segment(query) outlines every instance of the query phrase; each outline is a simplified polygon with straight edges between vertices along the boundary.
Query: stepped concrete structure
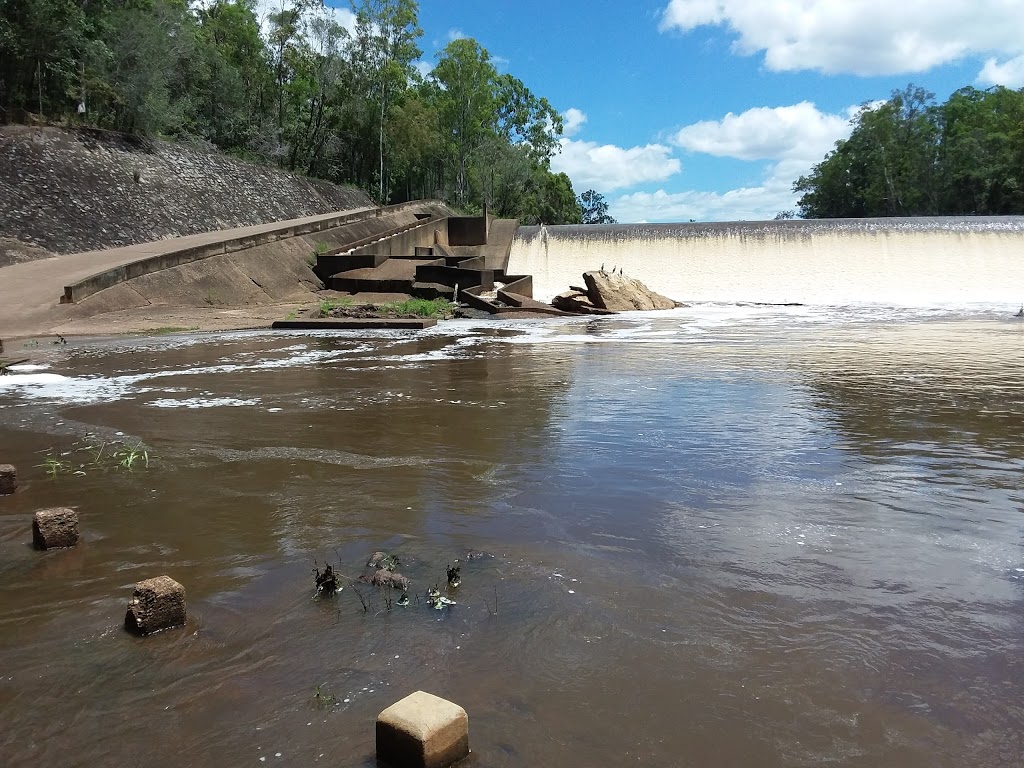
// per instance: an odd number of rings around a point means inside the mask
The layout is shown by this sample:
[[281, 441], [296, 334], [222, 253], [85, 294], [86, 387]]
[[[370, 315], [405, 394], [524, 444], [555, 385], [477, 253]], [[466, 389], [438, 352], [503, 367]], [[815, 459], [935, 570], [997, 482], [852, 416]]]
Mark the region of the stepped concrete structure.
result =
[[486, 214], [474, 217], [456, 216], [440, 201], [426, 200], [385, 207], [363, 207], [263, 225], [204, 233], [123, 247], [44, 258], [0, 267], [0, 339], [77, 332], [78, 323], [99, 318], [131, 318], [165, 309], [238, 312], [279, 305], [308, 303], [323, 289], [366, 297], [455, 298], [479, 311], [502, 316], [564, 313], [534, 299], [531, 276], [509, 273], [508, 263], [519, 222]]
[[494, 315], [509, 316], [527, 314], [566, 314], [544, 303], [533, 300], [532, 277], [508, 273], [508, 265], [513, 241], [519, 225], [515, 219], [498, 219], [486, 212], [478, 217], [450, 216], [426, 219], [401, 231], [380, 238], [333, 249], [318, 255], [315, 271], [328, 289], [352, 294], [369, 293], [400, 293], [424, 299], [445, 298], [462, 302], [477, 310]]
[[363, 207], [279, 222], [203, 233], [124, 247], [57, 256], [0, 267], [0, 337], [9, 339], [56, 332], [75, 320], [140, 309], [151, 310], [162, 307], [220, 308], [231, 309], [310, 301], [312, 294], [323, 287], [313, 270], [317, 253], [390, 238], [424, 221], [443, 221], [451, 211], [439, 201], [421, 201], [383, 208]]

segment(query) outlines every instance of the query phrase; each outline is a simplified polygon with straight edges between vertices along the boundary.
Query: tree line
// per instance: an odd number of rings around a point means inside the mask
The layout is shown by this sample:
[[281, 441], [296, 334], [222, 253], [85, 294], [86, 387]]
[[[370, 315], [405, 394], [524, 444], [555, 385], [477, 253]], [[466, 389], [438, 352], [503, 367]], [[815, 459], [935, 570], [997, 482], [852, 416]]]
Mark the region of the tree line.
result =
[[805, 176], [799, 177], [792, 190], [802, 194], [797, 204], [803, 218], [834, 218], [939, 215], [993, 215], [1024, 214], [1024, 91], [998, 87], [981, 90], [969, 86], [956, 91], [942, 104], [936, 103], [934, 94], [912, 85], [896, 91], [882, 105], [864, 105], [852, 121], [853, 129], [849, 138], [837, 142], [834, 149]]
[[487, 207], [497, 215], [520, 218], [524, 223], [581, 223], [584, 211], [568, 177], [549, 168], [563, 129], [561, 114], [514, 76], [499, 72], [490, 53], [472, 38], [450, 41], [429, 73], [421, 73], [417, 0], [353, 0], [354, 30], [343, 28], [319, 0], [284, 0], [260, 20], [255, 0], [3, 0], [0, 12], [0, 122], [18, 120], [21, 113], [38, 114], [45, 119], [189, 142], [323, 179], [360, 186], [381, 203], [440, 196], [467, 211]]

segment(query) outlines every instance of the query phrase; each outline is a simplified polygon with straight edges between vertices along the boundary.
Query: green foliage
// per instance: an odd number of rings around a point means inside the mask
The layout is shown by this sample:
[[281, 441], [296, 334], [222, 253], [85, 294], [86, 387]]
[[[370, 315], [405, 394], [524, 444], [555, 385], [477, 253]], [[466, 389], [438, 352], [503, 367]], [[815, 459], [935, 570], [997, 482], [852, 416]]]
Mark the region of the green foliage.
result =
[[213, 147], [232, 155], [363, 188], [384, 203], [439, 196], [466, 210], [490, 210], [527, 221], [564, 222], [580, 220], [568, 180], [550, 173], [549, 160], [558, 150], [563, 121], [552, 105], [510, 74], [499, 74], [487, 50], [471, 38], [452, 41], [439, 56], [434, 72], [424, 78], [415, 66], [421, 55], [417, 0], [353, 0], [356, 24], [351, 33], [337, 24], [320, 0], [288, 0], [271, 4], [262, 32], [256, 0], [213, 0], [202, 4], [178, 0], [2, 0], [0, 19], [0, 120], [31, 111], [53, 121], [68, 121], [144, 135], [175, 138]]
[[962, 214], [1024, 214], [1024, 89], [1013, 91], [999, 86], [982, 92], [970, 87], [956, 91], [944, 104], [935, 104], [934, 95], [910, 85], [879, 106], [865, 105], [854, 118], [850, 138], [837, 142], [835, 149], [794, 185], [794, 191], [803, 193], [798, 203], [800, 215], [806, 218]]
[[616, 223], [616, 220], [608, 214], [608, 206], [603, 196], [599, 193], [592, 189], [586, 191], [580, 196], [578, 201], [581, 209], [582, 217], [581, 223], [586, 224], [611, 224]]

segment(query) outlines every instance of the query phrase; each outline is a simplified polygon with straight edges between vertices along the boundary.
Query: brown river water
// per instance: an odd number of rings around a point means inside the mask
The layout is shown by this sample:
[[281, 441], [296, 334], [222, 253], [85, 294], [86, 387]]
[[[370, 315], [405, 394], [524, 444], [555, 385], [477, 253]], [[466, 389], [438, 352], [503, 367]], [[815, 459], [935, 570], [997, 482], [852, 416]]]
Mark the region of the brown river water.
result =
[[[466, 766], [1012, 766], [1024, 764], [1024, 355], [1024, 324], [1004, 314], [704, 306], [654, 315], [513, 324], [448, 323], [418, 336], [369, 332], [347, 335], [249, 333], [82, 342], [38, 350], [33, 367], [0, 379], [0, 460], [21, 468], [21, 490], [0, 501], [0, 766], [374, 766], [373, 719], [383, 708], [418, 688], [450, 698], [468, 709], [473, 753]], [[383, 596], [364, 586], [369, 612], [349, 585], [333, 599], [313, 600], [313, 563], [329, 560], [351, 579], [378, 548], [398, 553], [417, 593], [444, 579], [445, 565], [475, 549], [494, 556], [465, 562], [454, 605], [438, 612], [419, 602], [387, 611]], [[136, 581], [165, 573], [186, 585], [189, 626], [142, 639], [123, 632], [124, 608]], [[78, 507], [84, 540], [75, 550], [36, 552], [29, 547], [31, 512], [58, 504]], [[127, 470], [91, 466], [76, 442], [143, 442], [152, 458]], [[43, 464], [48, 453], [88, 466], [49, 477]]]

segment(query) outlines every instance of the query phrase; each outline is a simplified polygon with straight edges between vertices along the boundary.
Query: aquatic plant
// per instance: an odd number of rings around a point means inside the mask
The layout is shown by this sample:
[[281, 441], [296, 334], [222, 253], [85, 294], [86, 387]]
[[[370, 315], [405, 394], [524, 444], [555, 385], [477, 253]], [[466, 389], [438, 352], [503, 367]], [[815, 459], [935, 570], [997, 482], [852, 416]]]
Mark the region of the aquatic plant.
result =
[[136, 464], [144, 464], [147, 469], [149, 468], [149, 452], [139, 443], [134, 445], [125, 447], [114, 452], [113, 456], [120, 466], [130, 471], [134, 468]]
[[457, 559], [454, 566], [449, 564], [446, 569], [447, 581], [450, 588], [458, 588], [461, 583], [461, 567]]
[[44, 457], [42, 463], [36, 466], [43, 468], [51, 479], [62, 473], [70, 473], [76, 475], [85, 475], [93, 471], [122, 470], [132, 471], [142, 468], [149, 469], [152, 458], [148, 449], [140, 442], [122, 444], [104, 441], [81, 441], [73, 444], [70, 451], [61, 452], [52, 448], [41, 452]]
[[51, 479], [56, 477], [59, 473], [70, 471], [72, 467], [71, 463], [63, 460], [53, 455], [47, 455], [44, 459], [42, 463], [35, 466], [46, 469], [46, 473]]
[[325, 694], [322, 690], [323, 686], [327, 683], [323, 683], [315, 687], [314, 694], [314, 700], [317, 706], [323, 707], [337, 703], [337, 697], [330, 694]]
[[321, 572], [315, 559], [314, 560], [314, 568], [316, 592], [315, 591], [314, 598], [321, 596], [331, 596], [342, 589], [338, 582], [337, 573], [329, 563], [325, 565], [325, 569]]

